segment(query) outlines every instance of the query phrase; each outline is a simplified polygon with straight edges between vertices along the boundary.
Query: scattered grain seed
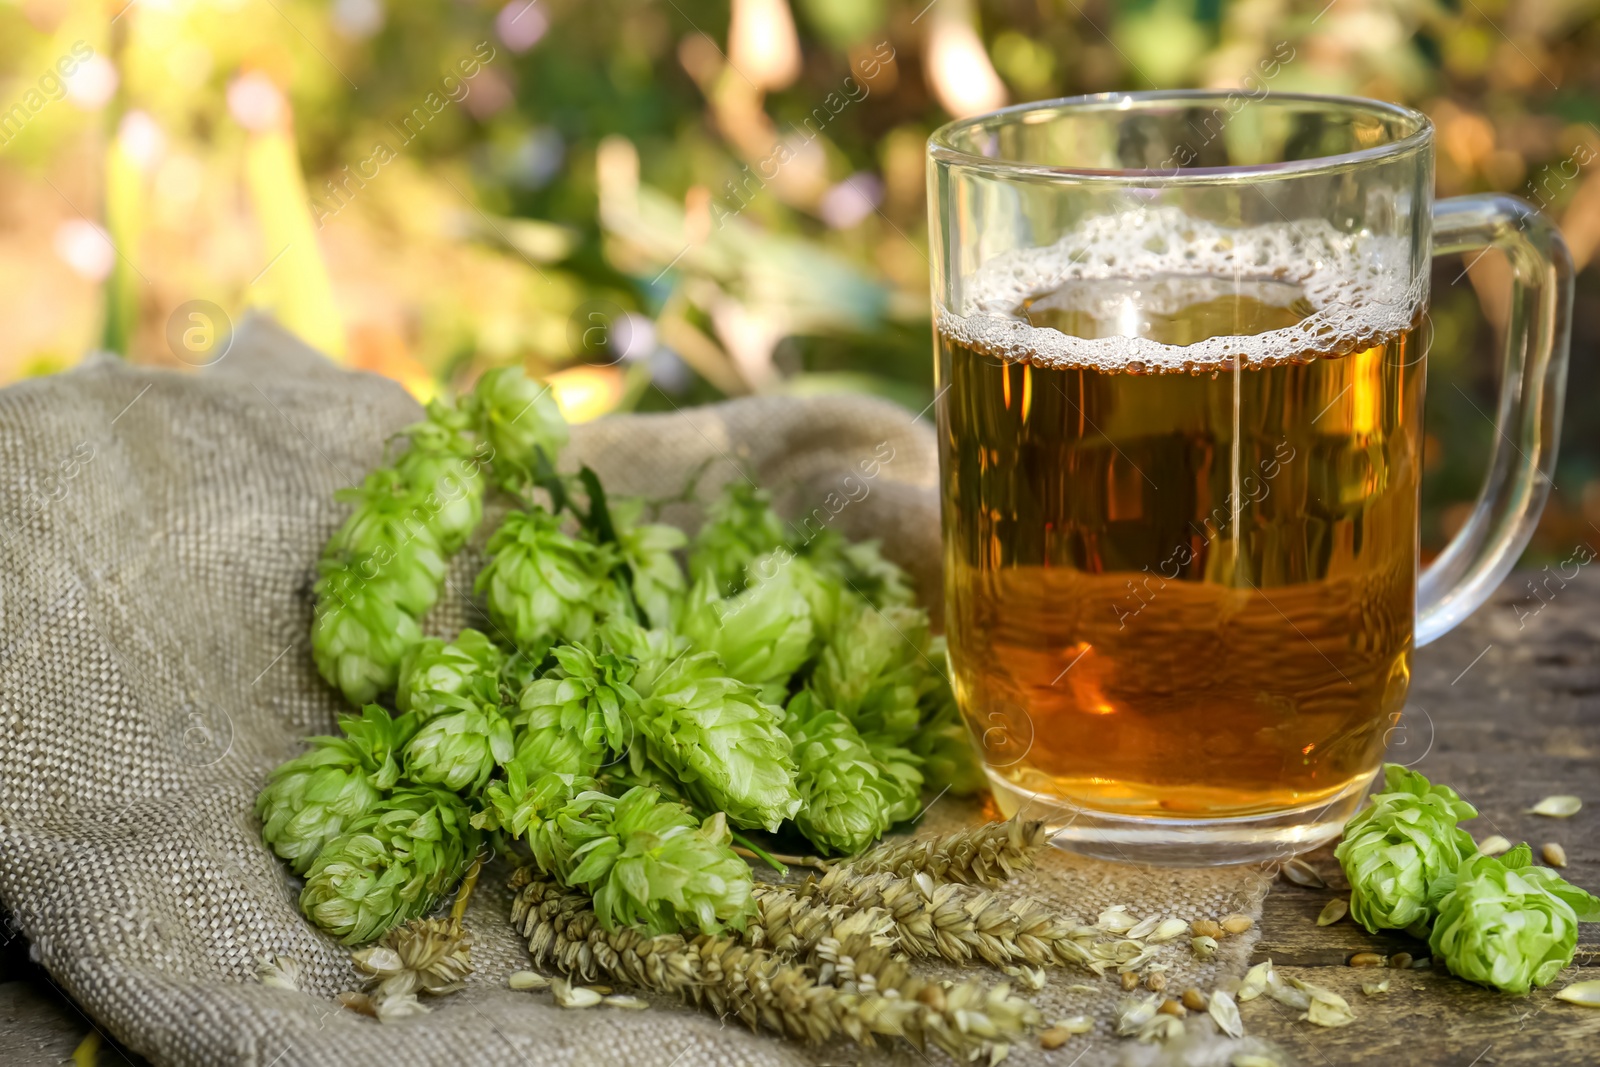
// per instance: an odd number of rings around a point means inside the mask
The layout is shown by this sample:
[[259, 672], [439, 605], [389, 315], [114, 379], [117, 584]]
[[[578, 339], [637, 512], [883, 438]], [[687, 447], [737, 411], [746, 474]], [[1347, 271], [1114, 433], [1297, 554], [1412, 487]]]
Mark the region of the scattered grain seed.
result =
[[1344, 898], [1335, 898], [1327, 903], [1318, 915], [1316, 922], [1318, 926], [1329, 926], [1341, 920], [1348, 914], [1349, 906], [1348, 900]]
[[1142, 939], [1146, 938], [1159, 927], [1162, 921], [1159, 916], [1152, 915], [1140, 921], [1127, 931], [1126, 936], [1131, 939]]
[[1209, 1014], [1220, 1030], [1231, 1037], [1237, 1038], [1242, 1037], [1244, 1032], [1240, 1013], [1233, 999], [1225, 992], [1218, 990], [1212, 993], [1209, 1000], [1208, 1009]]
[[1580, 1006], [1595, 1008], [1600, 1008], [1600, 980], [1589, 980], [1570, 984], [1554, 994], [1555, 998]]
[[1413, 961], [1413, 957], [1410, 953], [1400, 952], [1389, 957], [1389, 967], [1393, 969], [1406, 969], [1412, 966]]
[[387, 1023], [412, 1016], [429, 1013], [431, 1009], [419, 1001], [415, 992], [402, 994], [393, 994], [379, 998], [375, 1003], [376, 1015], [380, 1022]]
[[1360, 952], [1351, 956], [1348, 962], [1348, 966], [1357, 968], [1370, 967], [1382, 967], [1386, 965], [1387, 961], [1383, 955], [1372, 952]]
[[376, 1018], [377, 1014], [376, 1006], [372, 998], [365, 993], [356, 991], [345, 991], [336, 995], [334, 999], [343, 1008], [350, 1011]]
[[1039, 1039], [1040, 1047], [1045, 1050], [1053, 1050], [1059, 1048], [1069, 1040], [1072, 1035], [1068, 1030], [1060, 1027], [1053, 1027], [1040, 1032]]
[[1214, 957], [1217, 947], [1217, 940], [1210, 936], [1201, 935], [1191, 939], [1191, 947], [1194, 954], [1199, 960], [1208, 960]]
[[1564, 869], [1567, 865], [1567, 857], [1563, 846], [1558, 843], [1550, 842], [1541, 846], [1541, 857], [1548, 866]]
[[1205, 995], [1198, 988], [1190, 987], [1181, 994], [1181, 1002], [1184, 1007], [1195, 1012], [1207, 1011], [1208, 1001]]
[[1139, 984], [1139, 977], [1136, 973], [1129, 971], [1121, 974], [1120, 979], [1120, 983], [1123, 990], [1130, 992], [1134, 990]]
[[1284, 864], [1281, 872], [1288, 880], [1297, 885], [1310, 888], [1326, 888], [1327, 884], [1321, 875], [1307, 863], [1298, 859], [1291, 859]]
[[1576, 814], [1583, 807], [1580, 797], [1569, 795], [1555, 795], [1545, 797], [1532, 807], [1525, 810], [1524, 814], [1533, 814], [1550, 817], [1565, 818]]
[[517, 991], [542, 990], [547, 989], [550, 985], [550, 978], [532, 971], [516, 971], [508, 977], [507, 982], [509, 988]]
[[1166, 1042], [1181, 1038], [1185, 1029], [1183, 1022], [1177, 1017], [1158, 1014], [1143, 1026], [1137, 1036], [1137, 1040], [1144, 1043]]
[[1431, 957], [1424, 956], [1413, 960], [1411, 964], [1412, 969], [1431, 969]]
[[1386, 977], [1379, 981], [1375, 982], [1364, 982], [1361, 987], [1364, 994], [1368, 996], [1373, 996], [1387, 993], [1390, 987], [1390, 979]]
[[1237, 999], [1241, 1002], [1246, 1002], [1254, 999], [1266, 991], [1272, 971], [1272, 962], [1270, 958], [1251, 967], [1247, 972], [1237, 992]]
[[1100, 991], [1099, 987], [1094, 986], [1084, 983], [1078, 983], [1067, 986], [1067, 992], [1078, 993], [1097, 993]]
[[1115, 1032], [1119, 1036], [1130, 1036], [1137, 1033], [1156, 1016], [1158, 1005], [1161, 999], [1156, 993], [1140, 999], [1124, 999], [1119, 1006]]
[[1053, 1027], [1066, 1030], [1070, 1034], [1081, 1034], [1090, 1032], [1094, 1027], [1094, 1019], [1086, 1014], [1080, 1014], [1057, 1020]]
[[1117, 905], [1105, 910], [1098, 916], [1096, 925], [1102, 930], [1115, 934], [1124, 934], [1135, 926], [1139, 920], [1128, 914], [1125, 905]]
[[1168, 918], [1160, 923], [1145, 939], [1150, 943], [1163, 943], [1175, 939], [1188, 931], [1188, 922], [1178, 918]]
[[1222, 929], [1229, 934], [1241, 934], [1249, 930], [1253, 925], [1253, 919], [1246, 915], [1236, 913], [1225, 917], [1221, 922]]
[[1236, 1053], [1229, 1060], [1230, 1067], [1280, 1067], [1279, 1062], [1268, 1056], [1252, 1053]]
[[1319, 999], [1313, 998], [1308, 1006], [1305, 1019], [1314, 1025], [1332, 1028], [1345, 1026], [1356, 1021], [1356, 1017], [1346, 1004], [1341, 1007]]
[[1158, 1013], [1163, 1014], [1180, 1017], [1187, 1014], [1187, 1010], [1183, 1004], [1177, 1000], [1169, 998], [1164, 998], [1157, 1009]]
[[1215, 921], [1208, 919], [1200, 919], [1191, 923], [1191, 929], [1194, 935], [1210, 937], [1214, 939], [1220, 939], [1224, 934], [1223, 928]]
[[1165, 989], [1167, 982], [1166, 976], [1162, 973], [1158, 972], [1157, 973], [1149, 974], [1145, 979], [1144, 983], [1147, 989], [1152, 992], [1161, 992]]
[[1511, 842], [1503, 836], [1496, 834], [1488, 837], [1478, 844], [1478, 850], [1481, 854], [1492, 857], [1500, 855], [1511, 849]]
[[603, 997], [602, 1004], [609, 1007], [630, 1010], [647, 1010], [650, 1006], [646, 1000], [633, 996], [621, 994], [611, 994]]
[[559, 1007], [574, 1009], [588, 1008], [600, 1004], [603, 995], [586, 986], [574, 986], [565, 978], [558, 977], [551, 980], [550, 987], [554, 1001]]
[[947, 1000], [944, 989], [937, 985], [930, 984], [922, 988], [916, 995], [917, 1001], [942, 1014], [947, 1008]]

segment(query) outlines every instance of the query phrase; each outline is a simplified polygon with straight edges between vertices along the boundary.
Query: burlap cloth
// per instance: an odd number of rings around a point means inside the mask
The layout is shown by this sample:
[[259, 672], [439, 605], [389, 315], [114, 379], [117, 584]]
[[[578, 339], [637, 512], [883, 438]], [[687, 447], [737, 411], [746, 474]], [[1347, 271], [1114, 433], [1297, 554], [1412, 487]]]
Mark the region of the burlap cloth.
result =
[[[505, 976], [529, 962], [509, 923], [503, 869], [487, 875], [468, 912], [477, 971], [465, 992], [435, 1002], [433, 1013], [386, 1026], [336, 1008], [329, 998], [358, 984], [345, 952], [299, 916], [289, 873], [260, 842], [251, 802], [269, 768], [298, 751], [302, 736], [330, 731], [342, 703], [317, 675], [307, 648], [314, 561], [345, 510], [332, 497], [379, 461], [384, 439], [418, 417], [418, 406], [393, 382], [336, 368], [265, 321], [242, 327], [227, 357], [202, 374], [140, 369], [109, 360], [0, 390], [0, 894], [46, 969], [116, 1039], [159, 1064], [301, 1064], [768, 1065], [924, 1060], [908, 1047], [864, 1053], [847, 1043], [813, 1050], [664, 1002], [647, 1012], [557, 1010], [546, 995], [508, 991]], [[669, 495], [708, 457], [707, 491], [746, 467], [795, 515], [819, 506], [864, 459], [893, 449], [864, 498], [844, 506], [830, 524], [852, 536], [874, 536], [931, 591], [939, 562], [934, 435], [903, 410], [869, 398], [749, 399], [674, 413], [618, 417], [575, 428], [568, 462], [587, 461], [614, 492]], [[1258, 911], [1265, 883], [1259, 871], [1179, 872], [1099, 864], [1056, 853], [1017, 886], [1088, 922], [1107, 906], [1189, 919]], [[1047, 1054], [1029, 1040], [1013, 1050], [1013, 1063], [1226, 1062], [1227, 1049], [1206, 1039], [1163, 1050], [1111, 1037], [1111, 1006], [1121, 995], [1114, 980], [1061, 969], [1035, 997], [1049, 1018], [1086, 1011], [1100, 1017], [1097, 1030]], [[1214, 962], [1197, 965], [1182, 940], [1164, 954], [1175, 989], [1242, 972], [1254, 934], [1227, 939]], [[427, 628], [448, 635], [474, 617], [468, 594], [481, 554], [468, 549], [453, 564], [450, 589]], [[256, 957], [271, 951], [304, 963], [305, 993], [270, 990], [254, 981]], [[933, 830], [976, 818], [974, 806], [943, 799], [927, 815]], [[688, 507], [668, 517], [692, 527], [698, 516]]]

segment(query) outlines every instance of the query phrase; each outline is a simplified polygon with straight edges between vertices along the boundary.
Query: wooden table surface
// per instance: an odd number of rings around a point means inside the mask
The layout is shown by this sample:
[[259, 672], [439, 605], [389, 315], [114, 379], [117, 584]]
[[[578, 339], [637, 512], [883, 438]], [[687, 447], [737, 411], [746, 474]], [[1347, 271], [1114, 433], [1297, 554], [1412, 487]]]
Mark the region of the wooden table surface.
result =
[[[1585, 569], [1563, 587], [1551, 578], [1542, 608], [1527, 589], [1545, 574], [1519, 573], [1493, 599], [1456, 631], [1418, 653], [1406, 720], [1391, 738], [1390, 756], [1458, 789], [1482, 814], [1466, 826], [1480, 839], [1497, 832], [1512, 841], [1563, 844], [1569, 859], [1568, 880], [1600, 891], [1600, 577]], [[1426, 945], [1404, 936], [1370, 936], [1348, 920], [1326, 927], [1315, 926], [1315, 916], [1346, 887], [1329, 848], [1304, 858], [1328, 880], [1328, 889], [1308, 889], [1280, 881], [1266, 901], [1256, 959], [1271, 958], [1283, 972], [1337, 991], [1349, 999], [1359, 1021], [1341, 1029], [1324, 1029], [1295, 1021], [1295, 1014], [1264, 997], [1242, 1007], [1247, 1031], [1278, 1043], [1290, 1062], [1309, 1067], [1385, 1064], [1463, 1067], [1600, 1064], [1600, 1012], [1555, 1001], [1546, 989], [1527, 998], [1504, 996], [1455, 979], [1439, 968], [1383, 972], [1347, 966], [1355, 952], [1427, 954]], [[27, 958], [25, 942], [0, 923], [0, 1065], [61, 1064], [88, 1031], [87, 1019]], [[1576, 965], [1552, 983], [1552, 990], [1575, 980], [1600, 978], [1600, 924], [1583, 925]], [[1526, 814], [1525, 809], [1550, 794], [1577, 794], [1586, 806], [1574, 819], [1554, 819]], [[1362, 982], [1389, 976], [1389, 993], [1371, 997], [1361, 993]], [[101, 1064], [140, 1063], [110, 1047], [101, 1053]]]

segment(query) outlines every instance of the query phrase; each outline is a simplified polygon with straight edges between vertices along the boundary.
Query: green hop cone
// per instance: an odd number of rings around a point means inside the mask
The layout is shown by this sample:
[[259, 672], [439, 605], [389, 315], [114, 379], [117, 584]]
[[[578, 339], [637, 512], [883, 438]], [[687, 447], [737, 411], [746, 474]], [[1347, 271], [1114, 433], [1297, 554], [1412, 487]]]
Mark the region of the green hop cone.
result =
[[755, 688], [727, 676], [715, 654], [703, 652], [679, 656], [654, 681], [650, 695], [644, 699], [636, 725], [646, 745], [635, 745], [631, 756], [637, 760], [644, 749], [651, 759], [675, 775], [701, 810], [726, 812], [734, 826], [761, 827], [774, 831], [799, 808], [789, 741], [780, 726], [782, 711], [761, 701]]
[[879, 608], [894, 606], [906, 607], [914, 604], [915, 598], [909, 577], [903, 569], [882, 556], [879, 543], [875, 540], [852, 543], [835, 531], [823, 528], [802, 547], [802, 553], [821, 573], [840, 582], [844, 587]]
[[1507, 992], [1527, 995], [1531, 987], [1546, 985], [1572, 961], [1577, 943], [1577, 923], [1600, 921], [1600, 899], [1564, 881], [1552, 870], [1531, 865], [1531, 850], [1525, 842], [1501, 857], [1471, 854], [1457, 869], [1436, 879], [1431, 895], [1437, 911], [1429, 941], [1430, 949], [1456, 976]]
[[924, 782], [921, 757], [908, 748], [896, 745], [877, 735], [865, 734], [863, 739], [877, 764], [881, 777], [880, 789], [886, 806], [885, 817], [889, 825], [914, 818], [921, 811], [921, 795]]
[[640, 926], [651, 935], [677, 932], [685, 928], [715, 934], [728, 925], [741, 929], [753, 911], [751, 872], [747, 864], [733, 852], [724, 816], [719, 812], [700, 822], [684, 806], [662, 798], [653, 788], [633, 788], [618, 799], [597, 790], [594, 781], [569, 775], [546, 774], [528, 784], [517, 768], [508, 768], [507, 780], [490, 786], [489, 807], [477, 820], [481, 826], [502, 828], [526, 841], [539, 867], [565, 885], [584, 889], [593, 895], [597, 919], [607, 930], [622, 925]]
[[477, 577], [474, 589], [485, 596], [488, 613], [495, 626], [510, 636], [521, 653], [536, 661], [557, 640], [588, 641], [600, 617], [615, 611], [615, 585], [608, 576], [614, 561], [610, 549], [562, 533], [559, 518], [541, 509], [509, 513], [486, 545], [491, 559]]
[[425, 718], [476, 704], [498, 705], [503, 654], [482, 632], [470, 628], [462, 630], [452, 643], [430, 637], [411, 647], [403, 658], [396, 691], [396, 706], [403, 712], [415, 711]]
[[847, 715], [862, 733], [877, 735], [895, 744], [905, 744], [916, 732], [922, 717], [921, 700], [940, 685], [940, 677], [929, 653], [934, 648], [926, 614], [919, 609], [893, 606], [878, 609], [857, 599], [848, 606], [820, 657], [810, 684], [821, 701]]
[[520, 698], [516, 721], [519, 728], [514, 760], [530, 780], [549, 772], [592, 776], [615, 755], [627, 752], [633, 737], [633, 715], [641, 699], [628, 683], [633, 675], [632, 662], [608, 652], [597, 654], [580, 645], [564, 645], [552, 650], [558, 666], [526, 687]]
[[482, 460], [469, 433], [467, 416], [437, 399], [428, 405], [428, 418], [408, 428], [409, 448], [396, 460], [395, 471], [420, 500], [430, 528], [443, 552], [450, 554], [460, 549], [481, 520], [485, 483]]
[[370, 473], [360, 488], [340, 490], [335, 499], [355, 503], [354, 511], [326, 545], [323, 558], [328, 572], [339, 572], [346, 563], [369, 586], [381, 588], [387, 597], [418, 618], [434, 605], [445, 574], [446, 565], [440, 543], [429, 522], [429, 514], [421, 495], [412, 490], [393, 469], [381, 468]]
[[608, 619], [599, 631], [601, 643], [607, 650], [632, 662], [635, 672], [631, 682], [632, 688], [642, 696], [650, 695], [656, 681], [673, 662], [692, 648], [689, 641], [680, 634], [666, 629], [647, 629], [629, 617], [620, 615]]
[[1430, 784], [1425, 776], [1395, 764], [1384, 766], [1385, 789], [1371, 797], [1369, 803], [1346, 823], [1343, 839], [1334, 851], [1351, 886], [1350, 915], [1369, 931], [1404, 928], [1431, 917], [1429, 886], [1476, 850], [1470, 834], [1456, 826], [1459, 819], [1476, 817], [1477, 811], [1447, 787]]
[[538, 474], [540, 454], [552, 469], [569, 438], [568, 427], [548, 386], [528, 377], [519, 367], [505, 367], [487, 371], [479, 379], [464, 405], [479, 433], [492, 449], [492, 468], [501, 486], [514, 490], [522, 488]]
[[794, 581], [794, 572], [782, 567], [769, 580], [755, 580], [733, 598], [721, 599], [709, 579], [699, 579], [693, 589], [678, 629], [698, 650], [716, 652], [730, 676], [763, 689], [764, 699], [786, 699], [789, 679], [811, 656], [814, 633], [809, 602]]
[[342, 692], [348, 702], [359, 707], [374, 701], [380, 693], [395, 687], [405, 652], [423, 638], [415, 618], [389, 598], [381, 585], [364, 583], [354, 571], [345, 568], [326, 572], [315, 588], [317, 599], [311, 634], [313, 658], [323, 678]]
[[478, 849], [482, 837], [469, 823], [469, 811], [459, 797], [441, 790], [423, 788], [395, 791], [325, 846], [309, 870], [300, 898], [301, 911], [321, 928], [350, 946], [370, 941], [395, 926], [425, 913], [458, 881]]
[[304, 875], [327, 841], [339, 835], [351, 823], [373, 810], [399, 777], [397, 754], [416, 726], [413, 718], [392, 719], [382, 707], [368, 704], [361, 715], [340, 718], [341, 736], [310, 737], [311, 750], [276, 767], [257, 799], [256, 811], [263, 824], [262, 839], [300, 875]]
[[910, 750], [921, 758], [923, 774], [927, 788], [946, 791], [958, 797], [979, 793], [987, 784], [983, 769], [975, 751], [969, 730], [961, 716], [947, 682], [939, 678], [939, 685], [924, 699], [925, 717], [915, 736], [907, 743]]
[[845, 854], [858, 852], [879, 838], [889, 825], [890, 798], [885, 796], [883, 770], [877, 758], [847, 717], [817, 702], [811, 692], [803, 691], [791, 699], [783, 726], [793, 744], [793, 756], [797, 769], [797, 787], [803, 803], [794, 817], [795, 825], [809, 841], [826, 852]]
[[789, 537], [789, 530], [772, 509], [769, 494], [743, 478], [735, 478], [726, 485], [718, 498], [708, 505], [706, 521], [694, 539], [689, 559], [689, 572], [697, 580], [708, 579], [721, 594], [730, 595], [743, 589], [747, 581], [747, 572], [755, 560], [785, 545]]
[[687, 536], [675, 526], [640, 521], [645, 502], [637, 498], [615, 498], [610, 501], [609, 509], [622, 561], [631, 572], [633, 597], [653, 627], [670, 627], [677, 616], [687, 582], [673, 552], [688, 544]]
[[515, 750], [512, 726], [496, 705], [473, 705], [437, 715], [420, 728], [403, 750], [405, 776], [413, 781], [457, 791], [476, 791], [482, 788], [498, 765], [511, 761]]

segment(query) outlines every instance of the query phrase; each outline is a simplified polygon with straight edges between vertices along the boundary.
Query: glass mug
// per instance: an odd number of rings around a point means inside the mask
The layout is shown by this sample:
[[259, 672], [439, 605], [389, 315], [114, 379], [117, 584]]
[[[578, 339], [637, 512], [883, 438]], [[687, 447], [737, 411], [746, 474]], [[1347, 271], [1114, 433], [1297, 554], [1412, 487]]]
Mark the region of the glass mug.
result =
[[[1418, 111], [1363, 99], [1277, 94], [1254, 100], [1203, 91], [1112, 94], [1025, 105], [944, 126], [928, 142], [947, 635], [953, 686], [1002, 811], [1046, 818], [1061, 846], [1109, 859], [1211, 865], [1277, 858], [1330, 840], [1360, 803], [1406, 700], [1413, 650], [1446, 632], [1482, 603], [1517, 560], [1542, 510], [1556, 454], [1572, 298], [1571, 262], [1553, 225], [1525, 203], [1500, 195], [1433, 200], [1434, 129]], [[1514, 282], [1491, 468], [1471, 518], [1432, 565], [1419, 572], [1419, 512], [1430, 257], [1494, 249], [1504, 253]]]

